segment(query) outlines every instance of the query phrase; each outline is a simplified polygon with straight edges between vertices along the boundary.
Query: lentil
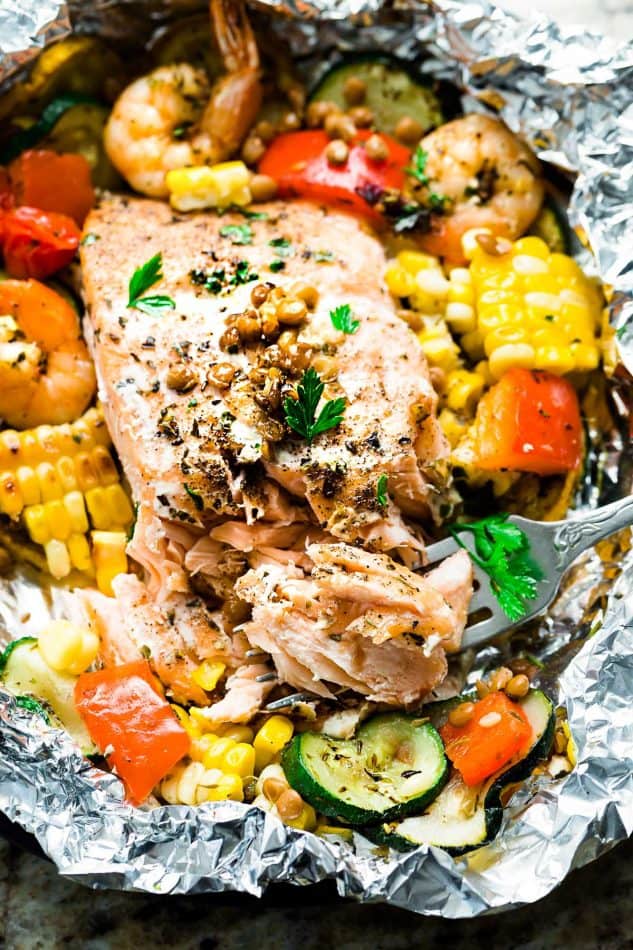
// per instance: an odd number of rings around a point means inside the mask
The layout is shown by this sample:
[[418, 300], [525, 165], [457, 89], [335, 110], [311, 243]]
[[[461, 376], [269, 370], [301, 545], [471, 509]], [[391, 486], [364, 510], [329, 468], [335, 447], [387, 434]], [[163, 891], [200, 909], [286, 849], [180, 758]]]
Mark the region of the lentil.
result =
[[279, 303], [276, 314], [278, 321], [283, 324], [292, 326], [296, 326], [300, 324], [304, 321], [307, 314], [307, 307], [306, 302], [298, 298], [289, 297]]
[[333, 139], [341, 139], [345, 142], [351, 141], [354, 137], [356, 133], [356, 127], [350, 117], [341, 113], [331, 113], [325, 118], [324, 128], [329, 137]]
[[210, 368], [208, 374], [209, 381], [220, 388], [228, 388], [233, 380], [236, 372], [235, 368], [232, 364], [225, 362], [213, 364]]
[[298, 130], [301, 126], [301, 119], [295, 112], [289, 111], [283, 115], [280, 124], [282, 131], [293, 131]]
[[278, 801], [281, 795], [288, 789], [288, 785], [280, 779], [271, 777], [265, 779], [262, 786], [262, 791], [265, 797], [270, 801], [274, 803]]
[[367, 140], [365, 144], [365, 151], [368, 158], [372, 161], [378, 162], [385, 161], [388, 157], [389, 152], [387, 146], [382, 137], [376, 134], [372, 134]]
[[367, 128], [371, 127], [374, 121], [374, 115], [372, 111], [365, 106], [358, 106], [349, 110], [348, 114], [357, 128]]
[[193, 372], [186, 366], [181, 364], [170, 368], [167, 375], [166, 382], [168, 387], [178, 392], [186, 392], [192, 389], [196, 384], [196, 378]]
[[335, 165], [342, 165], [347, 161], [349, 154], [349, 150], [347, 144], [341, 139], [333, 139], [327, 146], [325, 151], [326, 157], [329, 163]]
[[414, 119], [408, 116], [403, 116], [398, 122], [395, 127], [395, 135], [398, 140], [404, 144], [409, 145], [414, 145], [421, 139], [424, 130], [421, 124]]
[[365, 101], [367, 90], [366, 84], [363, 80], [356, 76], [349, 76], [345, 81], [343, 88], [343, 93], [346, 101], [351, 105], [358, 105]]
[[267, 175], [259, 174], [255, 174], [251, 176], [250, 185], [250, 189], [252, 198], [254, 202], [262, 202], [271, 200], [276, 196], [278, 188], [277, 183], [273, 178]]
[[505, 691], [510, 698], [517, 699], [524, 697], [529, 692], [530, 684], [528, 677], [523, 674], [519, 674], [512, 677], [507, 683], [505, 687]]
[[254, 130], [256, 135], [266, 144], [270, 143], [274, 138], [276, 134], [275, 126], [269, 120], [262, 120], [257, 123]]
[[288, 788], [281, 794], [277, 800], [276, 805], [279, 816], [284, 820], [295, 820], [301, 815], [303, 808], [303, 801], [300, 795], [292, 789]]
[[490, 678], [489, 683], [491, 690], [496, 691], [505, 689], [506, 685], [512, 680], [513, 674], [511, 670], [506, 667], [501, 667], [493, 673]]
[[242, 146], [241, 155], [243, 160], [247, 165], [252, 166], [258, 163], [264, 155], [266, 148], [264, 141], [259, 136], [253, 135], [249, 135]]
[[450, 711], [448, 718], [450, 724], [458, 728], [467, 724], [471, 720], [474, 713], [474, 704], [471, 702], [463, 702]]
[[251, 301], [254, 307], [260, 307], [268, 298], [271, 288], [264, 284], [261, 283], [254, 286], [251, 292]]
[[316, 101], [309, 104], [306, 111], [306, 125], [310, 128], [317, 128], [323, 126], [327, 117], [332, 114], [341, 112], [335, 103], [327, 101]]

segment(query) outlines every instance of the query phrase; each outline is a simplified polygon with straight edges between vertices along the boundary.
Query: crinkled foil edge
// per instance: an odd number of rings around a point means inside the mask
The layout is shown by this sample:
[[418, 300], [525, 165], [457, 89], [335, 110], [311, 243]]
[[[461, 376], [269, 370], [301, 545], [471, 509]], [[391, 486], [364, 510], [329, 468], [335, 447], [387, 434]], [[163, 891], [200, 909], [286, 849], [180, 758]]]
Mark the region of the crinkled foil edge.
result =
[[[10, 696], [0, 690], [0, 809], [35, 837], [63, 874], [88, 885], [166, 894], [236, 890], [258, 895], [273, 881], [303, 885], [334, 878], [340, 895], [366, 901], [384, 901], [419, 913], [453, 918], [478, 916], [538, 900], [560, 883], [571, 869], [585, 864], [633, 833], [633, 724], [630, 713], [633, 680], [633, 553], [622, 560], [622, 572], [609, 592], [601, 623], [560, 677], [558, 701], [566, 706], [578, 751], [578, 767], [562, 780], [536, 779], [516, 796], [508, 809], [503, 832], [495, 842], [457, 861], [435, 848], [385, 856], [356, 834], [353, 847], [292, 830], [255, 808], [230, 802], [190, 807], [134, 808], [124, 802], [120, 782], [83, 759], [68, 737], [18, 709]], [[275, 25], [311, 69], [336, 49], [380, 48], [417, 62], [421, 71], [459, 83], [465, 90], [470, 109], [495, 100], [508, 124], [528, 138], [543, 159], [577, 174], [570, 207], [571, 221], [585, 232], [593, 248], [595, 272], [612, 288], [611, 317], [617, 327], [633, 315], [633, 273], [629, 224], [633, 202], [631, 122], [633, 115], [633, 46], [616, 48], [598, 35], [562, 29], [543, 17], [527, 22], [486, 3], [442, 0], [430, 5], [374, 0], [260, 0], [252, 5], [275, 16]], [[0, 80], [28, 62], [44, 45], [73, 29], [98, 29], [114, 37], [125, 24], [145, 22], [196, 4], [134, 1], [57, 4], [54, 0], [0, 0]], [[23, 577], [0, 588], [0, 620], [11, 637], [33, 628], [60, 606]], [[555, 623], [570, 626], [576, 619], [559, 614]], [[631, 365], [633, 355], [623, 343], [622, 360]]]

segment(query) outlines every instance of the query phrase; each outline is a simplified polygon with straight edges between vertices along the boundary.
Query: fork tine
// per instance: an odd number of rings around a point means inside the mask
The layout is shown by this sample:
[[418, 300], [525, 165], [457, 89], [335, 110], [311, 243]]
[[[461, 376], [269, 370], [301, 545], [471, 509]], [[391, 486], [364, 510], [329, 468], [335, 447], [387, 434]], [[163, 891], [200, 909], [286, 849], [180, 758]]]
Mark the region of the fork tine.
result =
[[449, 537], [427, 547], [425, 551], [427, 559], [426, 566], [430, 566], [441, 560], [443, 560], [461, 549], [453, 537]]
[[492, 639], [505, 630], [509, 629], [513, 626], [512, 622], [502, 615], [494, 614], [489, 618], [467, 627], [462, 638], [462, 642], [460, 648], [460, 652]]

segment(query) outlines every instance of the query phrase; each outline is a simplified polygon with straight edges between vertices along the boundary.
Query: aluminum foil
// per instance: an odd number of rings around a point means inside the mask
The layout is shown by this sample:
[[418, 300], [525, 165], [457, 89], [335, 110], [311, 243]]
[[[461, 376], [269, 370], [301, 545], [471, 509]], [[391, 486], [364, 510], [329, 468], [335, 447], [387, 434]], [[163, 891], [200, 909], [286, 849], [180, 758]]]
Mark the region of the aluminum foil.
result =
[[[294, 831], [256, 808], [230, 802], [190, 807], [133, 808], [125, 802], [119, 780], [83, 759], [68, 737], [18, 708], [10, 696], [0, 690], [0, 809], [34, 835], [62, 873], [88, 885], [168, 894], [237, 890], [259, 895], [272, 882], [310, 883], [332, 877], [342, 896], [389, 903], [425, 914], [467, 918], [538, 900], [560, 883], [571, 869], [583, 865], [633, 833], [633, 552], [617, 554], [619, 577], [594, 554], [587, 557], [533, 640], [548, 662], [542, 676], [566, 707], [578, 750], [578, 766], [566, 778], [535, 778], [513, 799], [497, 841], [457, 861], [438, 849], [421, 849], [405, 854], [385, 853], [356, 834], [353, 846]], [[529, 139], [542, 159], [576, 175], [569, 216], [593, 246], [595, 271], [612, 289], [611, 322], [621, 328], [633, 314], [633, 271], [629, 221], [633, 210], [633, 46], [616, 49], [600, 36], [561, 29], [543, 17], [525, 22], [482, 1], [440, 0], [433, 5], [393, 0], [259, 0], [253, 4], [293, 46], [301, 67], [314, 77], [337, 49], [380, 49], [414, 61], [422, 71], [462, 86], [468, 110], [494, 104], [511, 127]], [[142, 34], [163, 17], [200, 6], [185, 0], [96, 0], [91, 4], [50, 0], [0, 0], [0, 79], [8, 83], [44, 44], [73, 30], [98, 30], [113, 38]], [[7, 638], [37, 630], [48, 616], [64, 614], [63, 592], [44, 592], [25, 574], [0, 583], [0, 620]], [[619, 491], [629, 448], [616, 438], [606, 438], [602, 454], [606, 486]], [[475, 671], [500, 655], [498, 648], [487, 648], [471, 661]], [[633, 365], [633, 346], [623, 334], [622, 361]], [[595, 601], [590, 637], [586, 607]]]

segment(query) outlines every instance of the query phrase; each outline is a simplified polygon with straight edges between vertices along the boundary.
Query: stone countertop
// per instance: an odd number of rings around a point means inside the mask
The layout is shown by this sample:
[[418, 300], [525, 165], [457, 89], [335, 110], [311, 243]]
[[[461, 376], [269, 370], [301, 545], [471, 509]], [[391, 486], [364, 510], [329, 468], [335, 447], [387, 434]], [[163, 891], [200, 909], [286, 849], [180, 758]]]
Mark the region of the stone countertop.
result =
[[[272, 889], [261, 901], [235, 894], [168, 898], [116, 892], [95, 892], [60, 877], [50, 863], [0, 839], [0, 906], [5, 909], [0, 924], [0, 945], [10, 950], [75, 950], [135, 950], [142, 946], [164, 950], [234, 950], [238, 948], [322, 950], [335, 946], [339, 950], [408, 950], [412, 946], [450, 946], [451, 950], [502, 947], [517, 950], [633, 950], [633, 839], [587, 867], [575, 872], [553, 893], [538, 904], [497, 916], [461, 921], [422, 918], [382, 905], [360, 905], [339, 900], [330, 885], [298, 890], [286, 886]], [[629, 0], [538, 0], [536, 7], [566, 24], [582, 24], [625, 42], [633, 39], [633, 2]], [[505, 0], [505, 6], [525, 16], [525, 0]]]

